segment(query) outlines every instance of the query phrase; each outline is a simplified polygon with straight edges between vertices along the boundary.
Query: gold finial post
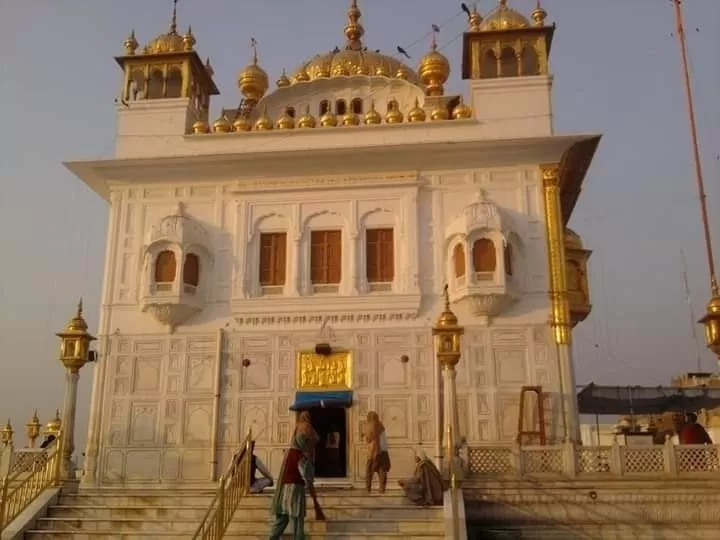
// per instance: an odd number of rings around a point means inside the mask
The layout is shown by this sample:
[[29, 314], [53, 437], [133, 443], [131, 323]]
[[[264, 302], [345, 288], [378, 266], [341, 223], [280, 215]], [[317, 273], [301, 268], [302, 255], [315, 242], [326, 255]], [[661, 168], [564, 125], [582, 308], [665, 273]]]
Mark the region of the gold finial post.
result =
[[362, 15], [357, 3], [357, 0], [352, 0], [351, 5], [347, 13], [348, 18], [348, 22], [344, 30], [347, 40], [345, 48], [348, 50], [361, 50], [363, 45], [361, 40], [364, 34], [364, 28], [359, 22]]
[[449, 286], [446, 282], [443, 289], [443, 294], [445, 305], [445, 309], [446, 311], [450, 311], [449, 289]]
[[30, 421], [26, 426], [26, 432], [29, 442], [30, 448], [34, 448], [36, 439], [40, 434], [41, 428], [41, 424], [37, 415], [37, 409], [35, 409], [34, 413]]
[[680, 46], [684, 84], [685, 89], [695, 172], [705, 244], [711, 292], [711, 299], [708, 304], [706, 314], [699, 322], [704, 325], [706, 342], [707, 347], [720, 358], [720, 294], [716, 274], [710, 227], [707, 208], [703, 174], [700, 155], [693, 96], [689, 72], [687, 48], [682, 11], [681, 0], [673, 0], [675, 11], [677, 38]]
[[437, 48], [437, 36], [439, 33], [440, 29], [437, 25], [433, 24], [431, 32], [432, 33], [431, 50], [436, 52]]
[[172, 34], [176, 34], [177, 32], [177, 4], [178, 0], [173, 0], [173, 6], [171, 20], [170, 29], [170, 33]]
[[14, 432], [12, 427], [10, 417], [8, 420], [4, 428], [0, 432], [0, 441], [4, 446], [8, 446], [12, 443], [13, 437]]
[[253, 64], [255, 65], [259, 64], [258, 63], [257, 40], [253, 37], [251, 37], [251, 44], [250, 42], [252, 52], [253, 54]]

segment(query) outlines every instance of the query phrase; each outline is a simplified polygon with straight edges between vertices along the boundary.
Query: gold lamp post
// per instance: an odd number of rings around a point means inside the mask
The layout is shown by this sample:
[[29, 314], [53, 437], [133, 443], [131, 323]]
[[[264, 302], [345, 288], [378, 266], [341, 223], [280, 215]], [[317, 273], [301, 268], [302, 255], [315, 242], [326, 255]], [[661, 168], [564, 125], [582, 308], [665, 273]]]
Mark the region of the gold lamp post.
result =
[[682, 64], [688, 111], [693, 158], [702, 220], [711, 291], [711, 298], [707, 305], [705, 314], [698, 322], [704, 326], [706, 346], [720, 359], [720, 292], [716, 276], [709, 220], [707, 209], [702, 168], [699, 149], [692, 90], [690, 80], [682, 8], [682, 0], [673, 0], [676, 19], [676, 32], [681, 51]]
[[72, 474], [71, 458], [74, 451], [74, 429], [77, 399], [77, 390], [80, 370], [89, 360], [89, 344], [97, 338], [87, 332], [88, 327], [82, 313], [82, 300], [80, 300], [75, 317], [70, 320], [64, 331], [56, 334], [61, 339], [60, 359], [66, 371], [66, 379], [61, 437], [62, 459], [62, 478], [66, 480], [70, 479]]
[[37, 411], [36, 409], [30, 422], [26, 426], [26, 432], [29, 442], [30, 448], [34, 448], [36, 440], [40, 434], [41, 428], [42, 426], [37, 415]]
[[13, 430], [10, 419], [8, 419], [7, 423], [1, 431], [0, 429], [0, 441], [3, 446], [8, 446], [12, 443], [14, 431]]
[[[434, 338], [437, 358], [442, 368], [444, 383], [444, 423], [447, 436], [446, 445], [447, 450], [456, 448], [455, 436], [457, 436], [459, 423], [458, 418], [456, 390], [456, 372], [455, 367], [459, 362], [461, 355], [462, 336], [465, 328], [459, 326], [457, 318], [450, 307], [447, 283], [444, 288], [444, 299], [445, 305], [444, 310], [440, 315], [432, 331]], [[450, 472], [453, 461], [452, 452], [446, 459], [446, 463]]]

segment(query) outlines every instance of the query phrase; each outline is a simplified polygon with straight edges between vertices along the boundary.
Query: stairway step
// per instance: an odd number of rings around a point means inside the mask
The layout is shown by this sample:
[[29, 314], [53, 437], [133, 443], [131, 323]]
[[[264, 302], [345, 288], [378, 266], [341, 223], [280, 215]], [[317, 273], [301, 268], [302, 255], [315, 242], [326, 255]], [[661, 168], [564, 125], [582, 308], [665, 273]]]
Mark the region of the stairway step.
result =
[[[155, 537], [160, 538], [188, 538], [188, 533], [165, 532], [156, 534], [144, 532], [126, 533], [121, 533], [111, 530], [79, 533], [68, 531], [53, 531], [31, 530], [24, 534], [27, 540], [99, 540], [144, 540]], [[378, 533], [372, 532], [368, 533], [356, 532], [329, 532], [306, 534], [306, 540], [354, 540], [361, 539], [384, 540], [396, 540], [400, 538], [407, 540], [442, 540], [446, 535], [435, 532], [417, 533], [408, 534], [404, 533]], [[238, 540], [267, 540], [268, 531], [262, 533], [248, 534], [227, 533], [223, 538]], [[292, 534], [285, 534], [282, 539], [292, 539]]]

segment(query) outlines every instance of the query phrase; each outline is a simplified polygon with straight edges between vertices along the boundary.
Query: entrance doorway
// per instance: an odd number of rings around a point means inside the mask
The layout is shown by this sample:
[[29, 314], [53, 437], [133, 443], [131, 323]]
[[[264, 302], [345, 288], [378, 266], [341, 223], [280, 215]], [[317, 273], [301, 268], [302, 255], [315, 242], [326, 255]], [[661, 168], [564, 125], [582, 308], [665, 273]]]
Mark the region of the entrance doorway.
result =
[[345, 478], [347, 474], [347, 417], [345, 408], [328, 408], [317, 407], [309, 409], [312, 419], [312, 423], [319, 436], [319, 441], [316, 448], [315, 463], [315, 476], [319, 478]]

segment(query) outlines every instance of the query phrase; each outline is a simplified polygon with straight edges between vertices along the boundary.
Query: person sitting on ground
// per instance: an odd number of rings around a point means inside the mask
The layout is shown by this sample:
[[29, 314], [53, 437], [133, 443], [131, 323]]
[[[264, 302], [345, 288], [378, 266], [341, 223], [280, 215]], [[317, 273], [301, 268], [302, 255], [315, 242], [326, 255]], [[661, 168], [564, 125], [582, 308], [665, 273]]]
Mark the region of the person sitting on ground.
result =
[[437, 467], [428, 458], [423, 450], [418, 450], [415, 457], [416, 467], [413, 475], [409, 478], [397, 482], [403, 490], [406, 497], [412, 502], [421, 506], [443, 505], [443, 493], [446, 488], [446, 483]]
[[[255, 454], [255, 441], [251, 441], [251, 464], [250, 479], [251, 485], [249, 489], [250, 493], [257, 494], [261, 493], [264, 489], [273, 485], [272, 476], [262, 461]], [[258, 479], [258, 471], [263, 476]]]
[[686, 416], [687, 421], [680, 431], [679, 436], [679, 443], [685, 445], [692, 445], [713, 444], [711, 439], [704, 427], [697, 422], [697, 415], [694, 413], [688, 413]]

